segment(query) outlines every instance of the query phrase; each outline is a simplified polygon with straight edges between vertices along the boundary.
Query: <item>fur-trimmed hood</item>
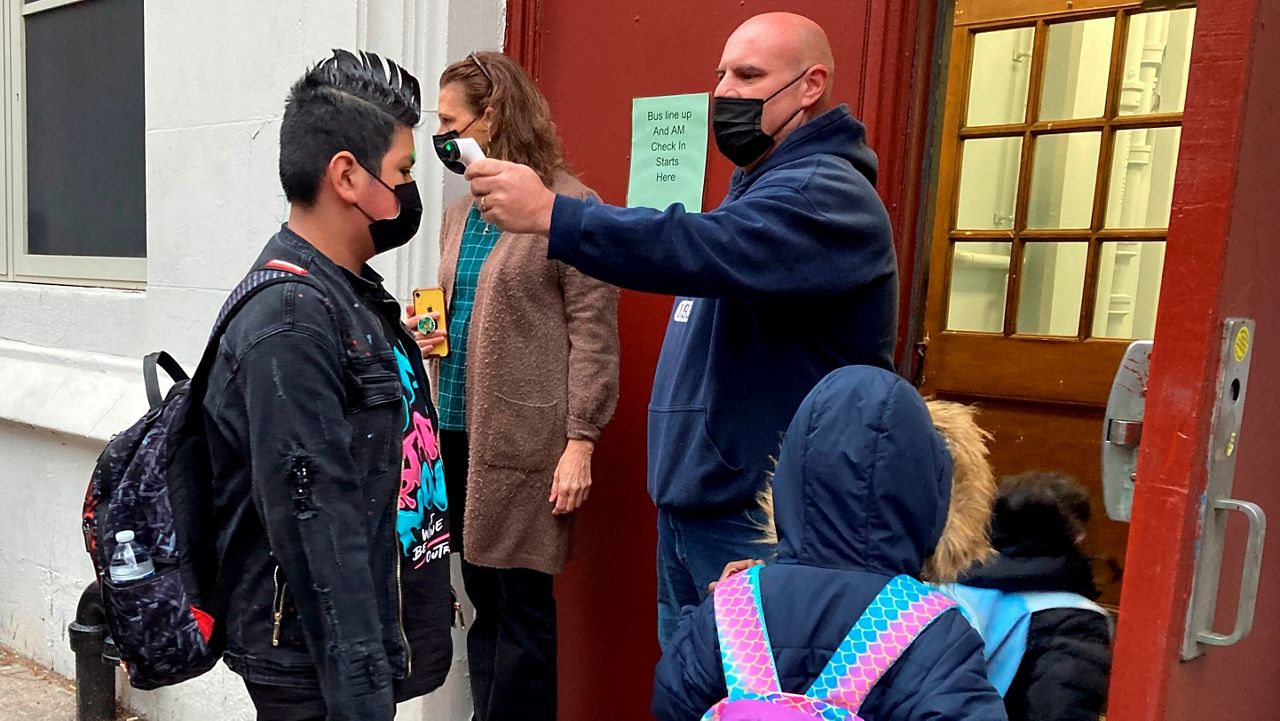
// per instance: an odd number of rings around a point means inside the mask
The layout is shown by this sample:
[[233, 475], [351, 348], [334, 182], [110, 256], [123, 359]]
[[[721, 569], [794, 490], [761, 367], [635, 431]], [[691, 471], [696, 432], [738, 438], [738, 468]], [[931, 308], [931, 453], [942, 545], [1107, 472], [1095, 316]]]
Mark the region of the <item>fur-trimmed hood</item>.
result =
[[988, 434], [976, 425], [973, 408], [944, 400], [925, 403], [916, 390], [900, 377], [878, 369], [856, 366], [837, 370], [820, 382], [801, 405], [783, 443], [771, 493], [762, 500], [775, 518], [778, 561], [871, 571], [891, 575], [903, 573], [945, 583], [993, 555], [988, 533], [996, 484], [987, 456]]
[[923, 573], [925, 580], [941, 583], [951, 582], [963, 573], [995, 556], [989, 533], [997, 484], [988, 456], [987, 443], [992, 437], [978, 425], [975, 418], [977, 412], [974, 407], [935, 399], [926, 403], [935, 427], [945, 440], [953, 462], [952, 488], [946, 525], [937, 547], [926, 563]]

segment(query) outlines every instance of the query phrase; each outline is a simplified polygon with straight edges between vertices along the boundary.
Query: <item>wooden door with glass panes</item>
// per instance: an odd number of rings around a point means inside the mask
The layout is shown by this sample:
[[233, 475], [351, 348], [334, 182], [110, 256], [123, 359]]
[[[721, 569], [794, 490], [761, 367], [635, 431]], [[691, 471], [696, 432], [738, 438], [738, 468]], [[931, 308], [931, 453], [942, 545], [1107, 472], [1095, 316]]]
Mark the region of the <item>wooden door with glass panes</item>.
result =
[[1072, 473], [1091, 489], [1095, 514], [1088, 530], [1105, 602], [1117, 602], [1127, 528], [1104, 517], [1099, 477], [1101, 425], [1111, 380], [1130, 340], [1152, 338], [1164, 259], [1195, 15], [1194, 7], [1166, 3], [1158, 10], [1119, 0], [957, 0], [951, 41], [925, 317], [923, 391], [982, 406], [981, 424], [996, 435], [991, 456], [1000, 476], [1034, 469]]

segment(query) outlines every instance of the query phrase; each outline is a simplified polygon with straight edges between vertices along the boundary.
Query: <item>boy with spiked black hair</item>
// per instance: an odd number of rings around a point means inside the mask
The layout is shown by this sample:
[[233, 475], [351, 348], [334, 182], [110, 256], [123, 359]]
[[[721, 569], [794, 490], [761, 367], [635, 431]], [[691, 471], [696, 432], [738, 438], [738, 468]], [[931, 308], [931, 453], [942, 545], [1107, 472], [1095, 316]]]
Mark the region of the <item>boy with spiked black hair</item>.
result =
[[451, 593], [449, 589], [447, 503], [428, 382], [414, 341], [400, 322], [400, 307], [366, 261], [413, 238], [423, 207], [411, 173], [414, 160], [413, 130], [421, 114], [419, 83], [403, 68], [372, 54], [336, 50], [292, 87], [281, 126], [279, 174], [290, 208], [288, 221], [270, 240], [226, 308], [235, 314], [226, 326], [203, 401], [215, 479], [212, 489], [220, 592], [226, 597], [219, 624], [228, 666], [243, 677], [260, 718], [275, 721], [392, 719], [396, 702], [440, 686], [450, 666]]

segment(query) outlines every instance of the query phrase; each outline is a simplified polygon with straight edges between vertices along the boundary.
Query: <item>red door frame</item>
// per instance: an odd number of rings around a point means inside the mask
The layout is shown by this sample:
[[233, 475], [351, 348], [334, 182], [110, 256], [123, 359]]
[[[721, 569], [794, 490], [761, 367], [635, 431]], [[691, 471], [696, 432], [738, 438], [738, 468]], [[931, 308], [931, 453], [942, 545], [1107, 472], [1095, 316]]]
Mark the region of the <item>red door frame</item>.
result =
[[927, 233], [920, 234], [921, 206], [928, 203], [923, 171], [931, 121], [934, 57], [940, 0], [921, 0], [917, 2], [872, 2], [869, 9], [868, 34], [883, 38], [882, 52], [869, 54], [863, 70], [862, 97], [857, 112], [868, 127], [869, 141], [879, 158], [878, 191], [889, 212], [898, 256], [899, 278], [899, 324], [896, 360], [899, 368], [909, 375], [914, 366], [910, 353], [916, 340], [914, 329], [923, 305], [914, 301], [928, 256]]
[[[1234, 316], [1254, 317], [1258, 325], [1235, 478], [1235, 496], [1257, 502], [1273, 514], [1280, 509], [1280, 486], [1273, 481], [1280, 453], [1273, 440], [1280, 423], [1280, 297], [1273, 288], [1280, 271], [1280, 251], [1273, 239], [1280, 222], [1280, 205], [1274, 197], [1280, 181], [1275, 120], [1280, 111], [1280, 90], [1274, 84], [1274, 68], [1280, 66], [1280, 0], [1216, 0], [1199, 4], [1176, 183], [1159, 310], [1122, 597], [1109, 715], [1112, 721], [1151, 721], [1211, 716], [1234, 719], [1273, 717], [1280, 702], [1280, 687], [1274, 682], [1275, 650], [1280, 644], [1280, 604], [1273, 597], [1280, 565], [1274, 533], [1265, 555], [1254, 634], [1235, 647], [1209, 650], [1205, 657], [1186, 663], [1178, 661], [1190, 591], [1201, 500], [1207, 481], [1206, 466], [1224, 320]], [[1230, 628], [1236, 590], [1243, 540], [1229, 533], [1219, 600], [1218, 628]]]
[[539, 57], [540, 38], [542, 30], [542, 0], [514, 0], [507, 3], [507, 10], [504, 52], [522, 65], [536, 81], [540, 79]]
[[[869, 128], [869, 140], [880, 161], [878, 188], [891, 216], [899, 260], [901, 284], [900, 342], [908, 336], [916, 250], [916, 230], [922, 198], [920, 181], [930, 109], [929, 96], [938, 0], [914, 2], [869, 2], [865, 18], [860, 91], [852, 106]], [[633, 532], [637, 519], [617, 520], [612, 526], [589, 514], [580, 520], [576, 554], [591, 556], [580, 559], [556, 582], [561, 622], [559, 651], [561, 714], [563, 718], [644, 718], [657, 650], [653, 598], [616, 600], [630, 616], [627, 630], [616, 627], [619, 608], [606, 608], [611, 590], [605, 587], [633, 574], [653, 575], [652, 563], [636, 568], [614, 569], [597, 556], [607, 555], [609, 544], [617, 544], [618, 525]], [[654, 312], [665, 300], [625, 293], [620, 311], [620, 330], [623, 337], [622, 382], [624, 392], [644, 393], [646, 398], [622, 398], [616, 420], [605, 432], [595, 463], [598, 472], [608, 467], [608, 483], [636, 484], [638, 494], [643, 495], [645, 428], [642, 419], [665, 317], [665, 310]], [[543, 0], [513, 0], [508, 3], [505, 50], [540, 81], [542, 38], [550, 29], [543, 24]], [[652, 558], [652, 531], [626, 536], [626, 545], [650, 544], [618, 556]], [[608, 660], [599, 657], [599, 635], [615, 635], [620, 647]], [[719, 193], [723, 185], [711, 187], [726, 170], [717, 166], [708, 177], [708, 193]], [[633, 514], [653, 514], [651, 505]]]

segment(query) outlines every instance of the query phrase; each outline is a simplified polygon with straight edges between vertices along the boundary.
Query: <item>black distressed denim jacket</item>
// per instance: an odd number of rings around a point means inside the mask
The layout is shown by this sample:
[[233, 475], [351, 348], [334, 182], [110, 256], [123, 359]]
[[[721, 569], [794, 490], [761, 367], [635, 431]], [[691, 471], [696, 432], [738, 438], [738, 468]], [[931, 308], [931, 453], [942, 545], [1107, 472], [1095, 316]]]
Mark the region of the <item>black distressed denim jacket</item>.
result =
[[393, 679], [408, 676], [411, 661], [402, 623], [398, 552], [394, 538], [402, 450], [398, 423], [402, 393], [389, 333], [402, 333], [408, 348], [414, 345], [400, 323], [400, 308], [371, 269], [359, 277], [336, 265], [286, 226], [267, 243], [255, 268], [275, 259], [300, 266], [308, 277], [266, 288], [248, 301], [228, 326], [210, 376], [204, 407], [214, 474], [214, 498], [221, 583], [233, 584], [225, 617], [227, 665], [250, 682], [321, 689], [331, 720], [380, 720], [394, 717]]

